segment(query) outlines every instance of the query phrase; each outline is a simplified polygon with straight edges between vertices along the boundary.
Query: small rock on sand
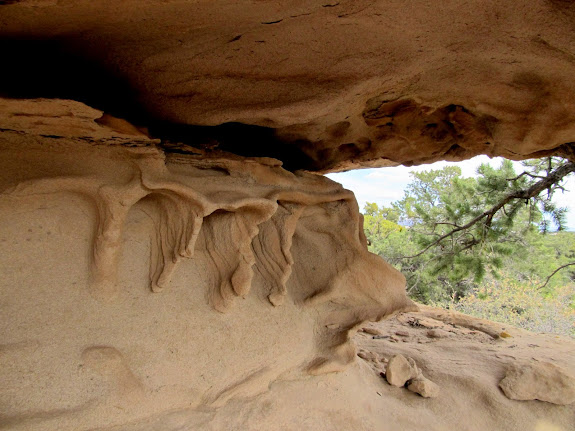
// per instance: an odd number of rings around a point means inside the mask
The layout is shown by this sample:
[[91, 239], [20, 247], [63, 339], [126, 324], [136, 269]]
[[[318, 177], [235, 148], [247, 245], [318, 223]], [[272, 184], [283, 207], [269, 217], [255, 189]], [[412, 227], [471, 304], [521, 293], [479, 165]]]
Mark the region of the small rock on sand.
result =
[[561, 405], [572, 404], [575, 400], [575, 377], [566, 373], [563, 369], [553, 364], [545, 362], [527, 362], [523, 361], [515, 363], [507, 370], [506, 375], [501, 381], [499, 385], [507, 397], [514, 400], [539, 400]]
[[395, 355], [389, 361], [386, 370], [386, 378], [389, 384], [399, 387], [404, 386], [408, 380], [418, 377], [421, 373], [411, 358], [406, 358], [402, 355]]
[[427, 336], [430, 338], [444, 338], [449, 336], [449, 334], [447, 331], [439, 329], [431, 329], [427, 331]]
[[408, 332], [404, 330], [399, 330], [395, 332], [395, 335], [403, 337], [407, 337], [409, 336], [409, 332]]
[[362, 328], [362, 331], [365, 333], [372, 335], [383, 335], [383, 333], [379, 330], [374, 328], [370, 328], [366, 327], [367, 328]]
[[434, 398], [438, 396], [440, 391], [438, 385], [423, 376], [419, 376], [411, 381], [408, 385], [408, 389], [413, 392], [417, 393], [423, 397], [428, 398]]
[[365, 360], [370, 360], [374, 361], [378, 360], [378, 354], [377, 356], [374, 352], [370, 352], [363, 350], [362, 350], [357, 353], [357, 356]]

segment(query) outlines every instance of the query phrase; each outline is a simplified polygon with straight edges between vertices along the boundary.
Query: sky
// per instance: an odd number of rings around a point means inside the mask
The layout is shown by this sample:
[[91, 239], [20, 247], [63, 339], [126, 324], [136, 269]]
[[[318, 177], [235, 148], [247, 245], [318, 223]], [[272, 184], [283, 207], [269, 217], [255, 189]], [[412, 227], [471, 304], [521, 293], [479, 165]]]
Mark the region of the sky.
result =
[[[437, 169], [441, 169], [446, 166], [459, 166], [464, 177], [477, 177], [476, 170], [482, 163], [488, 163], [498, 167], [503, 159], [499, 158], [490, 159], [486, 156], [479, 156], [462, 162], [440, 162], [412, 167], [401, 166], [389, 168], [383, 168], [356, 170], [342, 173], [328, 174], [329, 178], [340, 183], [347, 189], [353, 191], [358, 201], [360, 210], [362, 210], [366, 202], [374, 202], [381, 206], [388, 206], [392, 202], [402, 198], [406, 187], [411, 181], [410, 172]], [[575, 175], [570, 175], [565, 184], [566, 192], [559, 191], [555, 193], [553, 200], [557, 205], [568, 208], [567, 223], [568, 230], [575, 230]], [[522, 171], [520, 163], [515, 161], [517, 173]]]

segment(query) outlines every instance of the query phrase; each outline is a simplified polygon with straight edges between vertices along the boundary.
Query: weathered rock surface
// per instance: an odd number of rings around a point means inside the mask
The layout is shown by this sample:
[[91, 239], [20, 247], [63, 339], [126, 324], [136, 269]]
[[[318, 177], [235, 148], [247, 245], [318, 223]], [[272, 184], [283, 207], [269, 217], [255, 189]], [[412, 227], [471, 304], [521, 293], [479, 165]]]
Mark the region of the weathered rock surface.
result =
[[97, 122], [102, 113], [78, 102], [53, 100], [23, 101], [5, 100], [0, 103], [0, 253], [2, 312], [0, 347], [0, 422], [11, 429], [73, 430], [107, 429], [180, 409], [212, 411], [235, 397], [256, 396], [283, 374], [296, 377], [342, 371], [357, 358], [352, 336], [366, 321], [374, 321], [402, 309], [414, 308], [405, 295], [405, 278], [382, 259], [368, 252], [360, 215], [353, 194], [327, 178], [313, 173], [285, 171], [276, 159], [246, 158], [212, 150], [190, 154], [166, 153], [154, 139], [115, 121]]
[[[480, 390], [468, 375], [455, 391], [440, 381], [446, 395], [440, 420], [427, 411], [415, 418], [405, 411], [405, 404], [381, 403], [381, 388], [358, 365], [390, 373], [395, 383], [409, 374], [422, 393], [434, 394], [434, 387], [420, 378], [413, 360], [386, 365], [382, 355], [361, 351], [366, 360], [357, 362], [353, 336], [364, 324], [412, 306], [405, 296], [403, 276], [368, 251], [354, 195], [315, 173], [362, 167], [460, 160], [479, 154], [517, 159], [552, 154], [575, 158], [575, 5], [560, 0], [472, 1], [455, 0], [436, 5], [425, 1], [343, 0], [338, 1], [126, 0], [0, 0], [0, 97], [0, 311], [0, 428], [14, 430], [135, 431], [197, 429], [286, 429], [288, 421], [295, 429], [384, 429], [392, 416], [399, 429], [419, 429], [438, 419], [443, 430], [461, 425], [453, 404], [475, 418], [478, 429], [528, 429], [537, 417], [558, 418], [565, 429], [573, 429], [572, 412], [567, 406], [553, 417], [541, 406], [522, 412], [492, 384]], [[414, 342], [440, 346], [454, 338], [415, 337], [369, 337], [401, 351]], [[450, 318], [495, 343], [503, 330], [454, 313]], [[459, 392], [487, 401], [478, 415], [466, 409]], [[434, 330], [442, 325], [430, 315], [408, 327]], [[332, 380], [323, 374], [348, 370]], [[414, 349], [419, 364], [426, 352]], [[476, 372], [502, 365], [494, 362]]]
[[450, 333], [444, 330], [435, 328], [427, 331], [426, 335], [431, 338], [444, 338], [450, 336]]
[[365, 327], [367, 328], [362, 328], [362, 332], [364, 332], [368, 334], [376, 336], [379, 336], [384, 335], [379, 330], [372, 328]]
[[[369, 325], [387, 334], [405, 330], [409, 335], [403, 343], [390, 342], [389, 338], [375, 338], [359, 331], [355, 336], [359, 349], [366, 355], [391, 358], [400, 355], [411, 358], [422, 371], [422, 376], [430, 380], [438, 386], [440, 391], [436, 398], [426, 399], [414, 396], [406, 390], [389, 385], [381, 376], [380, 368], [376, 362], [358, 360], [361, 370], [373, 377], [361, 382], [363, 394], [373, 394], [376, 404], [374, 416], [384, 415], [385, 424], [370, 429], [418, 430], [425, 429], [450, 430], [466, 429], [472, 431], [494, 430], [509, 431], [534, 430], [556, 430], [565, 431], [575, 429], [575, 404], [557, 405], [547, 402], [513, 400], [507, 397], [498, 385], [507, 371], [519, 364], [551, 363], [567, 375], [573, 375], [575, 371], [575, 342], [572, 338], [531, 332], [446, 310], [419, 305], [419, 311], [399, 314], [383, 321]], [[452, 336], [433, 340], [426, 335], [429, 328], [416, 322], [432, 323], [435, 328], [449, 328]], [[504, 327], [513, 338], [494, 338], [491, 334], [501, 333]], [[418, 383], [411, 388], [430, 389], [434, 385]], [[557, 392], [566, 393], [564, 387]], [[418, 377], [407, 384], [416, 382]], [[539, 380], [537, 387], [543, 386]]]
[[396, 355], [389, 359], [386, 370], [386, 379], [391, 386], [403, 387], [408, 380], [417, 378], [421, 373], [417, 367], [413, 359], [404, 357], [403, 355]]
[[237, 1], [132, 0], [95, 2], [87, 0], [20, 0], [0, 3], [0, 40], [5, 66], [0, 71], [0, 95], [15, 97], [55, 97], [79, 100], [138, 126], [147, 127], [150, 134], [165, 141], [217, 148], [246, 156], [267, 156], [282, 160], [288, 169], [331, 171], [357, 167], [423, 163], [438, 160], [461, 160], [480, 153], [517, 159], [552, 153], [572, 156], [575, 139], [575, 30], [575, 5], [571, 1], [551, 0], [474, 1], [452, 0], [439, 7], [426, 1], [348, 0], [329, 2], [313, 0]]
[[575, 402], [575, 377], [567, 373], [562, 369], [554, 364], [545, 362], [517, 362], [510, 366], [499, 385], [507, 397], [514, 400], [539, 400], [561, 405], [566, 405]]
[[407, 389], [420, 395], [425, 398], [435, 398], [439, 396], [440, 390], [439, 386], [430, 380], [422, 376], [418, 376], [420, 377], [415, 378], [408, 384]]
[[[387, 381], [391, 386], [402, 387], [407, 385], [407, 389], [420, 395], [425, 398], [434, 398], [438, 396], [440, 391], [438, 385], [423, 376], [422, 372], [417, 366], [413, 359], [399, 354], [390, 358], [387, 364], [385, 375]], [[364, 352], [364, 355], [375, 354], [372, 352]]]

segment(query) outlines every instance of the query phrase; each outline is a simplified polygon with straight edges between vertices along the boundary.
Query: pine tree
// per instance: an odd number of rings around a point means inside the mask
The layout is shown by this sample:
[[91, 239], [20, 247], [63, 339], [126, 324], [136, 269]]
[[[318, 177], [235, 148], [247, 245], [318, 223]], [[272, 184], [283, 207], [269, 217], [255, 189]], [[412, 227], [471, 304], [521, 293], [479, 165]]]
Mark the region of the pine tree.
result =
[[[523, 162], [524, 171], [517, 175], [512, 162], [506, 160], [497, 168], [485, 164], [478, 167], [478, 178], [463, 178], [459, 167], [448, 167], [444, 169], [412, 173], [413, 179], [406, 191], [404, 198], [388, 207], [378, 208], [376, 204], [366, 204], [366, 233], [374, 252], [380, 254], [405, 273], [408, 279], [408, 291], [419, 300], [428, 301], [448, 295], [454, 298], [461, 297], [488, 274], [496, 276], [506, 260], [526, 246], [529, 235], [540, 232], [549, 232], [554, 225], [559, 232], [565, 228], [566, 209], [555, 206], [551, 200], [555, 192], [563, 189], [564, 179], [575, 171], [575, 163], [556, 157]], [[386, 217], [393, 217], [397, 228], [383, 223]], [[575, 264], [567, 262], [557, 271]]]

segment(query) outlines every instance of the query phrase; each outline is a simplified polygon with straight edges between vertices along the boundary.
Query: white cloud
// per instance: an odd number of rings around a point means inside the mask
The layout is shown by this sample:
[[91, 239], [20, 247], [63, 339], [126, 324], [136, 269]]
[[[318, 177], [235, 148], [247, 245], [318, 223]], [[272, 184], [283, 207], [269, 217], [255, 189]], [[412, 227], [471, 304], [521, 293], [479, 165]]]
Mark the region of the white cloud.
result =
[[458, 166], [462, 171], [462, 177], [473, 177], [477, 176], [477, 168], [482, 164], [487, 163], [496, 166], [500, 165], [503, 159], [501, 158], [490, 158], [487, 156], [483, 155], [459, 162], [447, 162], [443, 161], [430, 164], [416, 166], [408, 169], [415, 172], [419, 172], [427, 170], [437, 170], [449, 166]]
[[384, 178], [390, 181], [399, 182], [406, 181], [410, 181], [410, 168], [402, 166], [397, 166], [399, 167], [388, 168], [374, 169], [370, 169], [368, 175], [367, 173], [366, 178]]
[[[490, 159], [486, 156], [480, 156], [461, 162], [441, 162], [413, 167], [397, 166], [399, 167], [360, 170], [328, 175], [332, 180], [340, 183], [347, 189], [353, 191], [359, 204], [361, 210], [366, 202], [375, 202], [379, 205], [389, 205], [393, 202], [402, 198], [405, 189], [411, 180], [410, 172], [420, 172], [425, 170], [440, 169], [446, 166], [460, 166], [463, 177], [475, 177], [477, 168], [483, 163], [488, 163], [494, 166], [499, 166], [503, 159], [499, 158]], [[559, 192], [555, 194], [554, 201], [557, 205], [568, 208], [567, 225], [571, 230], [575, 230], [575, 175], [571, 175], [566, 184], [567, 192], [563, 193]], [[521, 170], [520, 162], [514, 162], [516, 166], [516, 171]]]

